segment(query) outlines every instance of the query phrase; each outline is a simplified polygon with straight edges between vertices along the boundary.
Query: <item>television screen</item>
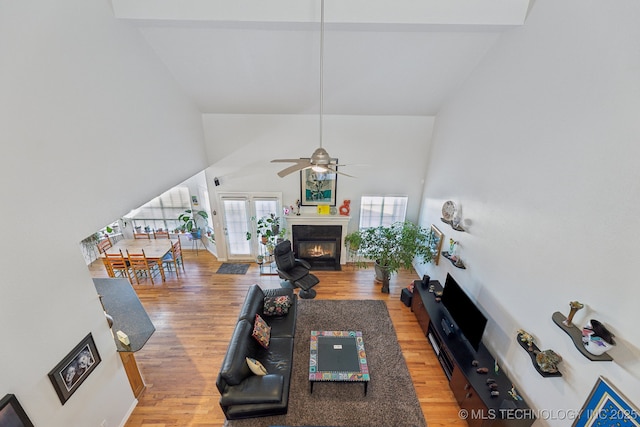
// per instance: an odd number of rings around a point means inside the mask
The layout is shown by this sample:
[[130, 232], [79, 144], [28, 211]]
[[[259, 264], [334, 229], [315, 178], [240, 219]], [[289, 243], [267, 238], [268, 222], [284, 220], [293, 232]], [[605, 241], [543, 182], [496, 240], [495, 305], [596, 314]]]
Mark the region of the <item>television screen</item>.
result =
[[447, 274], [444, 289], [441, 298], [442, 303], [448, 310], [452, 320], [459, 329], [464, 338], [468, 341], [471, 346], [477, 351], [487, 322], [486, 318], [453, 278], [450, 274]]

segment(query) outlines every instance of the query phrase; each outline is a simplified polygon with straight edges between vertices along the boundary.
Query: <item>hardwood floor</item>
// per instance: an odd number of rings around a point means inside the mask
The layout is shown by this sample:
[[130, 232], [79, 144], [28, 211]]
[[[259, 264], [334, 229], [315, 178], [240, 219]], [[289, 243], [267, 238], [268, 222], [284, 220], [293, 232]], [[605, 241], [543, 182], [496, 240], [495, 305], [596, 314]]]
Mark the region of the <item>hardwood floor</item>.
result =
[[[177, 279], [175, 273], [167, 273], [167, 282], [160, 284], [142, 283], [134, 286], [157, 331], [135, 356], [147, 386], [125, 427], [154, 427], [221, 426], [225, 420], [218, 402], [220, 395], [214, 384], [247, 289], [251, 284], [258, 283], [264, 288], [280, 287], [280, 279], [276, 276], [261, 276], [257, 265], [252, 263], [246, 275], [224, 275], [215, 273], [221, 264], [210, 252], [184, 250], [186, 271]], [[418, 277], [415, 271], [403, 271], [391, 278], [390, 294], [382, 294], [378, 283], [373, 280], [373, 269], [357, 269], [351, 266], [343, 266], [343, 271], [314, 271], [321, 283], [315, 287], [318, 299], [380, 299], [386, 302], [425, 417], [429, 427], [466, 427], [467, 423], [457, 417], [459, 409], [432, 348], [423, 334], [411, 310], [400, 301], [400, 291]], [[90, 267], [93, 277], [108, 277], [101, 262], [94, 262]]]

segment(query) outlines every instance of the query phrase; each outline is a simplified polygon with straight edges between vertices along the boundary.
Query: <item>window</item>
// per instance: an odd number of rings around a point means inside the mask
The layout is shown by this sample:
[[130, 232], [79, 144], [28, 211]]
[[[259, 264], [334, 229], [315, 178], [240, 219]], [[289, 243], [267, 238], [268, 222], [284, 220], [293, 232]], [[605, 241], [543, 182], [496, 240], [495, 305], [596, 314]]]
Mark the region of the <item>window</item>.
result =
[[360, 215], [360, 229], [379, 226], [380, 225], [388, 226], [395, 222], [401, 221], [405, 221], [408, 197], [404, 196], [397, 197], [393, 196], [364, 196], [361, 198]]
[[179, 226], [178, 216], [186, 210], [191, 208], [191, 200], [188, 187], [174, 187], [140, 207], [130, 212], [126, 217], [131, 219], [134, 226], [140, 226], [144, 227], [149, 226], [151, 230], [164, 229], [173, 230]]

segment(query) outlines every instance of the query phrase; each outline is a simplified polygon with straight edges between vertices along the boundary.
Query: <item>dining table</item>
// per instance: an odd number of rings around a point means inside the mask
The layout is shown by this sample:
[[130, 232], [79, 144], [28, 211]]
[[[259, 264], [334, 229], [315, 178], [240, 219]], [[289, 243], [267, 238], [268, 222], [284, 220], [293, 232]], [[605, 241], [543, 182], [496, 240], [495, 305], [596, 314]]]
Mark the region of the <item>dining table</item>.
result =
[[105, 252], [116, 254], [121, 250], [124, 257], [127, 258], [127, 251], [131, 253], [142, 253], [143, 249], [145, 255], [148, 260], [156, 262], [161, 262], [162, 258], [170, 252], [172, 248], [173, 241], [170, 239], [121, 239]]

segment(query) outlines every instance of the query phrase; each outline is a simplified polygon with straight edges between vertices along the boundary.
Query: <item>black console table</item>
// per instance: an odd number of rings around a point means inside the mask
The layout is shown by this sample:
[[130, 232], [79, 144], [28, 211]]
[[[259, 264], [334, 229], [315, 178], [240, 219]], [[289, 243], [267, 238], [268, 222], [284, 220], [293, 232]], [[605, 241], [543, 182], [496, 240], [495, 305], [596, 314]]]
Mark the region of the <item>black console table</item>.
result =
[[[439, 281], [433, 280], [428, 284], [433, 287], [433, 292], [422, 286], [422, 281], [415, 280], [411, 308], [428, 340], [431, 344], [445, 373], [449, 380], [449, 385], [460, 407], [468, 413], [467, 421], [470, 427], [530, 427], [535, 420], [534, 413], [523, 400], [515, 400], [509, 393], [513, 385], [507, 376], [501, 370], [497, 375], [494, 371], [495, 360], [486, 347], [481, 343], [477, 352], [458, 333], [448, 329], [449, 314], [446, 308], [436, 301], [434, 293], [443, 289]], [[488, 374], [477, 373], [477, 368], [488, 367]], [[492, 396], [492, 391], [498, 391], [498, 396]], [[496, 384], [490, 387], [490, 383]]]

